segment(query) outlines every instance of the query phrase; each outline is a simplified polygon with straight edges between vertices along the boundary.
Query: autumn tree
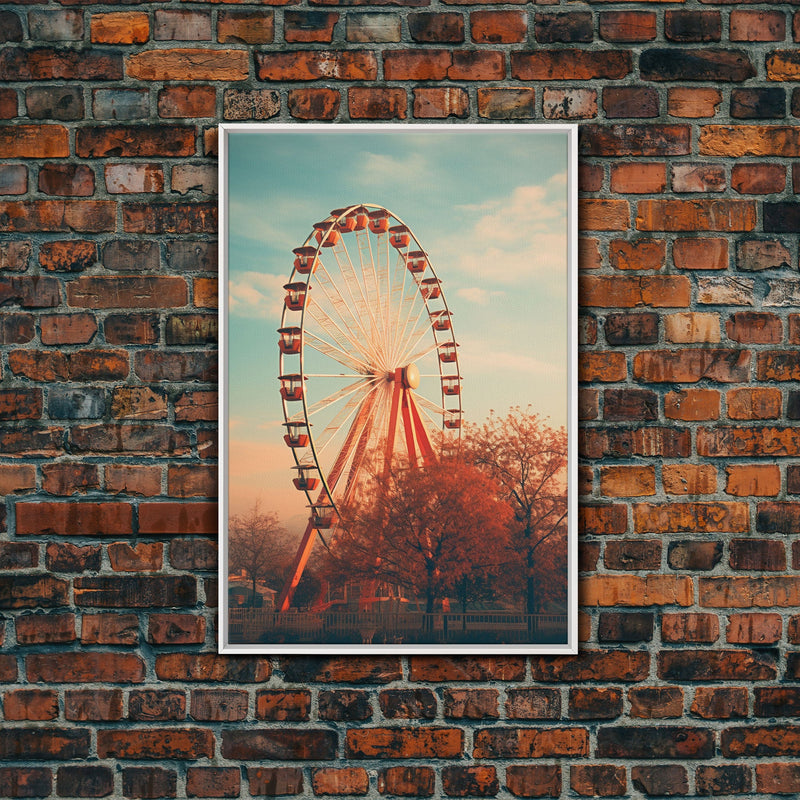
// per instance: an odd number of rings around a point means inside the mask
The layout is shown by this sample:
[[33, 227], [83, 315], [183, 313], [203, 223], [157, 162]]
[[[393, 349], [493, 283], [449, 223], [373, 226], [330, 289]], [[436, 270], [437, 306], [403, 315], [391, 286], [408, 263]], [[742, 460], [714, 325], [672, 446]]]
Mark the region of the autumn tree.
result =
[[328, 570], [331, 579], [368, 581], [379, 580], [401, 587], [411, 595], [425, 599], [427, 613], [432, 613], [436, 602], [455, 593], [470, 576], [483, 579], [499, 570], [506, 541], [511, 511], [507, 504], [498, 498], [498, 487], [492, 478], [475, 467], [456, 458], [448, 457], [423, 467], [392, 468], [389, 475], [373, 478], [359, 500], [343, 510], [343, 519], [330, 546]]
[[286, 530], [281, 526], [277, 514], [261, 511], [258, 499], [247, 512], [232, 516], [229, 521], [228, 554], [229, 570], [246, 572], [252, 581], [252, 592], [251, 603], [255, 603], [257, 580], [279, 580], [287, 562], [286, 541]]
[[467, 425], [464, 449], [467, 457], [502, 487], [502, 496], [513, 508], [512, 550], [518, 554], [523, 574], [526, 614], [536, 614], [544, 594], [554, 594], [550, 591], [542, 592], [545, 584], [553, 584], [561, 596], [566, 596], [566, 570], [555, 572], [546, 565], [552, 558], [540, 558], [549, 549], [555, 554], [559, 549], [544, 546], [558, 537], [566, 543], [567, 521], [567, 436], [565, 428], [552, 428], [540, 415], [514, 407], [503, 419], [492, 414], [483, 426]]

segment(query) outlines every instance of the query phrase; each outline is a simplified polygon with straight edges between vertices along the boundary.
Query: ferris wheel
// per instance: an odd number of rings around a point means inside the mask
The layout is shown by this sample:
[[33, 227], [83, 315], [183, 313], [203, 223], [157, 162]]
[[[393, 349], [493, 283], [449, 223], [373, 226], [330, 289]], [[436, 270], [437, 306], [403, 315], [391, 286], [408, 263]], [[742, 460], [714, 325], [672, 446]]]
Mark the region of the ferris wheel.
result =
[[288, 579], [277, 605], [279, 611], [287, 610], [317, 537], [336, 528], [342, 507], [355, 497], [369, 476], [387, 472], [397, 457], [414, 466], [432, 461], [439, 437], [459, 438], [462, 418], [461, 379], [451, 313], [428, 255], [407, 225], [381, 205], [361, 204], [336, 209], [314, 226], [303, 244], [293, 250], [295, 258], [290, 280], [286, 285], [279, 337], [279, 377], [285, 429], [284, 440], [295, 460], [293, 486], [306, 494], [311, 513]]

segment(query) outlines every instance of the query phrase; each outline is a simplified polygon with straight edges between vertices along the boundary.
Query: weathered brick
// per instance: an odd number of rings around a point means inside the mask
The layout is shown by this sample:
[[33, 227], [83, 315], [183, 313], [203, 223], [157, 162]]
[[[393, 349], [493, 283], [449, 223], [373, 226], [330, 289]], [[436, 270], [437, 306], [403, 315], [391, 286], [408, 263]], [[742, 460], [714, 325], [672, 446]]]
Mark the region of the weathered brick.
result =
[[[718, 766], [712, 766], [700, 765], [696, 771], [696, 784], [698, 792], [707, 795], [742, 794], [750, 791], [752, 784], [752, 767], [742, 764], [725, 764]], [[761, 764], [756, 769], [761, 769]]]
[[138, 51], [126, 57], [126, 71], [129, 78], [153, 81], [204, 80], [232, 81], [245, 80], [249, 77], [248, 53], [244, 50], [234, 49], [224, 49], [177, 48], [173, 49]]
[[[592, 16], [590, 12], [556, 13], [542, 13], [535, 14], [534, 27], [534, 33], [537, 41], [541, 43], [551, 43], [592, 42]], [[488, 14], [498, 12], [482, 12]], [[509, 13], [520, 13], [518, 12], [505, 12]]]
[[83, 118], [83, 94], [78, 86], [32, 86], [25, 90], [25, 106], [31, 119], [45, 119], [74, 120]]
[[[375, 80], [377, 76], [377, 61], [373, 52], [356, 50], [344, 51], [320, 51], [301, 51], [262, 53], [256, 53], [256, 75], [259, 80], [272, 81], [296, 81], [326, 79], [331, 80]], [[236, 51], [245, 55], [245, 51]]]
[[599, 797], [620, 796], [625, 795], [627, 788], [626, 768], [609, 765], [589, 765], [583, 764], [570, 766], [570, 788], [580, 796]]
[[[246, 761], [270, 759], [293, 760], [330, 760], [334, 758], [336, 749], [336, 733], [330, 730], [316, 729], [265, 729], [227, 730], [222, 731], [222, 757]], [[350, 734], [364, 734], [363, 730], [350, 730]]]
[[[469, 14], [471, 39], [476, 43], [487, 44], [524, 42], [527, 32], [527, 18], [525, 12], [516, 10], [508, 11], [474, 11]], [[537, 24], [541, 21], [537, 15]]]
[[454, 12], [441, 12], [437, 13], [425, 12], [413, 12], [408, 15], [407, 20], [410, 36], [415, 42], [432, 43], [459, 43], [465, 40], [464, 28], [464, 19], [461, 14]]
[[225, 10], [218, 11], [217, 26], [217, 40], [221, 43], [229, 43], [260, 44], [272, 42], [274, 38], [274, 15], [272, 11], [259, 9], [258, 11], [244, 10]]
[[62, 652], [57, 654], [33, 654], [26, 656], [26, 668], [29, 681], [49, 683], [83, 683], [96, 681], [106, 683], [140, 683], [144, 680], [145, 670], [143, 660], [136, 654], [105, 652]]
[[13, 81], [62, 80], [93, 81], [98, 79], [116, 81], [123, 78], [123, 64], [121, 54], [101, 52], [97, 50], [39, 47], [28, 49], [9, 47], [0, 52], [0, 79]]
[[509, 791], [514, 795], [520, 797], [560, 797], [562, 788], [561, 767], [557, 765], [508, 765], [506, 772], [506, 780]]
[[155, 12], [153, 39], [157, 41], [211, 41], [211, 16], [210, 12], [179, 9], [163, 9], [159, 8]]
[[189, 767], [186, 776], [186, 791], [188, 797], [238, 797], [240, 793], [241, 778], [239, 769], [232, 767]]
[[564, 756], [588, 756], [588, 734], [585, 729], [576, 727], [527, 728], [515, 727], [496, 727], [476, 730], [473, 757], [478, 758], [548, 758]]
[[122, 785], [124, 796], [132, 798], [143, 798], [149, 800], [154, 800], [158, 798], [175, 798], [177, 791], [177, 773], [173, 770], [169, 770], [158, 767], [124, 767], [122, 771]]
[[651, 728], [624, 726], [609, 726], [599, 730], [597, 736], [597, 755], [601, 757], [624, 758], [648, 758], [708, 759], [714, 754], [714, 733], [704, 728], [685, 726], [660, 726]]
[[618, 717], [622, 712], [622, 691], [616, 688], [588, 688], [576, 689], [572, 688], [569, 693], [569, 718], [574, 720], [603, 719], [612, 719]]
[[267, 767], [263, 768], [247, 767], [247, 773], [248, 781], [251, 793], [255, 795], [297, 795], [303, 791], [303, 773], [301, 769], [290, 767]]
[[92, 14], [90, 24], [90, 37], [92, 42], [104, 44], [141, 44], [148, 40], [150, 33], [150, 26], [148, 14], [141, 12], [112, 12], [108, 13]]

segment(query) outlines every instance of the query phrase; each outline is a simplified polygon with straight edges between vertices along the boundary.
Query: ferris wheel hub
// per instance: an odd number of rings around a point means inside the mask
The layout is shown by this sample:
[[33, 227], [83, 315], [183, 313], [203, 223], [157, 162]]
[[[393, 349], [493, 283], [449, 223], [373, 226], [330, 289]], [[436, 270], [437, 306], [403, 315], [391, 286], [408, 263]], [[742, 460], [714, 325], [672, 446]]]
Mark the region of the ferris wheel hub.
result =
[[420, 381], [420, 373], [418, 368], [415, 363], [409, 363], [402, 371], [404, 385], [408, 388], [414, 389], [418, 388]]

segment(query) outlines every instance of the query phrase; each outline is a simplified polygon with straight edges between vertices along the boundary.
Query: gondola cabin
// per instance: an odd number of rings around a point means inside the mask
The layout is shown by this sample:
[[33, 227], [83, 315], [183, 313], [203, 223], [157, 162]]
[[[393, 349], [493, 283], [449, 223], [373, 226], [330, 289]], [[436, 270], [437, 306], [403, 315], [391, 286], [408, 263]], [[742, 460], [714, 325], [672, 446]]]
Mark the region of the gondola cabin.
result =
[[340, 238], [340, 232], [329, 221], [314, 223], [316, 241], [324, 247], [331, 247], [337, 244]]
[[441, 288], [438, 278], [429, 278], [421, 281], [420, 284], [420, 292], [424, 300], [431, 300], [439, 298], [441, 295]]
[[413, 251], [408, 254], [407, 265], [408, 270], [413, 274], [421, 274], [425, 271], [427, 264], [427, 257], [423, 251]]
[[292, 448], [303, 448], [307, 446], [309, 442], [309, 438], [305, 422], [286, 422], [287, 434], [283, 436], [286, 445]]
[[280, 376], [281, 386], [280, 394], [283, 399], [289, 401], [298, 401], [302, 399], [303, 395], [303, 391], [302, 376], [298, 374], [288, 374]]
[[287, 327], [278, 329], [278, 333], [280, 334], [279, 345], [280, 352], [287, 355], [299, 354], [301, 346], [301, 329], [298, 327]]
[[456, 350], [457, 344], [454, 342], [445, 342], [439, 349], [439, 360], [443, 363], [452, 363], [456, 361]]
[[461, 412], [458, 410], [447, 410], [444, 420], [444, 426], [448, 429], [457, 429], [461, 428]]
[[389, 240], [391, 245], [397, 249], [404, 248], [408, 246], [410, 239], [410, 234], [407, 228], [403, 225], [389, 227], [390, 238]]
[[283, 287], [286, 291], [286, 296], [282, 299], [289, 311], [302, 311], [303, 307], [306, 303], [306, 294], [307, 288], [304, 283], [286, 283]]
[[442, 383], [443, 393], [446, 395], [456, 395], [460, 394], [461, 388], [460, 377], [456, 375], [454, 376], [442, 376]]
[[320, 529], [329, 529], [338, 521], [335, 510], [333, 506], [325, 505], [316, 505], [312, 507], [312, 522], [315, 528]]
[[431, 313], [433, 329], [437, 331], [445, 331], [451, 328], [450, 312], [446, 310]]
[[294, 266], [298, 273], [305, 275], [309, 274], [316, 268], [315, 257], [316, 248], [309, 246], [294, 248], [293, 252], [296, 257], [294, 262]]
[[293, 479], [293, 484], [298, 490], [307, 491], [312, 491], [317, 488], [320, 482], [319, 478], [315, 476], [316, 466], [303, 464], [293, 467], [298, 470], [298, 476]]
[[389, 227], [389, 218], [387, 212], [383, 210], [379, 210], [377, 211], [369, 212], [369, 228], [372, 233], [377, 234], [388, 232]]

